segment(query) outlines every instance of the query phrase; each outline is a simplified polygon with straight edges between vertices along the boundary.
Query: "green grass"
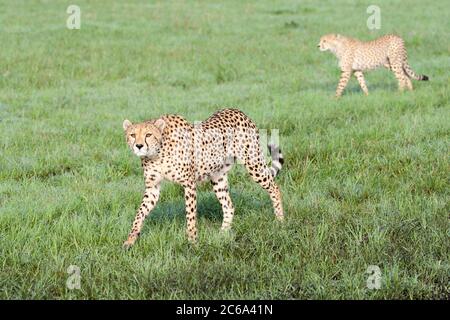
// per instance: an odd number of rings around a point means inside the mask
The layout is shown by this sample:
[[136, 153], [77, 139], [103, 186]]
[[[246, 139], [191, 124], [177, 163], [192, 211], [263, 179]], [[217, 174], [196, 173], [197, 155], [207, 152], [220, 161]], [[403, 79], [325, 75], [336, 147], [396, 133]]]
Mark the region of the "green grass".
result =
[[[82, 11], [81, 30], [66, 30], [68, 1], [27, 1], [0, 2], [0, 244], [0, 299], [159, 299], [163, 298], [334, 299], [450, 299], [449, 145], [450, 127], [449, 79], [448, 1], [440, 0], [429, 4], [422, 1], [380, 1], [382, 30], [368, 31], [366, 9], [373, 1], [253, 1], [244, 5], [243, 1], [129, 1], [125, 2], [77, 1]], [[208, 184], [199, 187], [199, 245], [191, 248], [185, 239], [183, 189], [170, 183], [163, 184], [161, 200], [144, 227], [141, 237], [131, 251], [121, 250], [144, 189], [139, 161], [126, 147], [121, 126], [123, 119], [144, 120], [166, 113], [179, 113], [191, 121], [202, 120], [221, 107], [239, 107], [263, 129], [279, 129], [286, 164], [278, 180], [282, 190], [287, 221], [283, 224], [276, 223], [268, 195], [252, 182], [241, 166], [231, 171], [231, 191], [236, 210], [232, 235], [220, 234], [221, 210]], [[398, 93], [394, 76], [384, 69], [366, 74], [370, 95], [365, 98], [353, 77], [341, 101], [332, 99], [339, 76], [336, 59], [331, 54], [318, 52], [316, 45], [320, 36], [333, 31], [367, 40], [394, 31], [406, 40], [410, 64], [417, 73], [430, 75], [430, 82], [414, 82], [415, 92]], [[383, 281], [378, 291], [366, 288], [368, 265], [379, 265]], [[65, 286], [70, 264], [81, 269], [81, 289], [70, 290]]]

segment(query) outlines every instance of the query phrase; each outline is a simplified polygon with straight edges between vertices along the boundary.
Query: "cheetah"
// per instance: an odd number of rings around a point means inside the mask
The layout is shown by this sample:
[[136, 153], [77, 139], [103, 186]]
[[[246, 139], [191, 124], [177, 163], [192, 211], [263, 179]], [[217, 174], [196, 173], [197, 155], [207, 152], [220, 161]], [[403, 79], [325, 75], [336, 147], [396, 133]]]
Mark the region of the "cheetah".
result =
[[141, 123], [133, 124], [128, 120], [124, 120], [123, 127], [127, 143], [136, 156], [140, 157], [144, 175], [145, 190], [141, 204], [136, 215], [130, 232], [123, 246], [127, 249], [133, 245], [140, 234], [144, 220], [156, 205], [160, 194], [160, 185], [163, 180], [167, 180], [180, 184], [184, 189], [184, 195], [186, 208], [187, 237], [190, 242], [195, 243], [197, 238], [196, 211], [196, 187], [199, 182], [210, 180], [216, 196], [222, 207], [223, 215], [222, 230], [230, 229], [234, 213], [234, 208], [230, 196], [227, 175], [235, 161], [240, 161], [244, 164], [252, 179], [269, 193], [274, 209], [276, 218], [281, 221], [284, 217], [280, 190], [274, 180], [283, 165], [283, 156], [279, 147], [273, 144], [268, 145], [272, 160], [271, 167], [267, 165], [264, 155], [260, 147], [258, 130], [254, 122], [241, 111], [234, 109], [224, 109], [215, 113], [206, 120], [193, 125], [178, 115], [164, 115], [157, 119], [149, 120]]
[[403, 39], [395, 35], [386, 35], [372, 41], [364, 42], [337, 34], [330, 34], [322, 36], [318, 45], [321, 51], [330, 51], [335, 54], [339, 61], [339, 66], [341, 70], [341, 76], [337, 87], [336, 94], [337, 98], [341, 96], [353, 72], [365, 95], [368, 95], [368, 89], [365, 83], [363, 72], [383, 66], [392, 71], [397, 79], [400, 92], [406, 88], [413, 91], [411, 79], [427, 81], [428, 77], [424, 75], [419, 75], [414, 72], [408, 64], [406, 51]]

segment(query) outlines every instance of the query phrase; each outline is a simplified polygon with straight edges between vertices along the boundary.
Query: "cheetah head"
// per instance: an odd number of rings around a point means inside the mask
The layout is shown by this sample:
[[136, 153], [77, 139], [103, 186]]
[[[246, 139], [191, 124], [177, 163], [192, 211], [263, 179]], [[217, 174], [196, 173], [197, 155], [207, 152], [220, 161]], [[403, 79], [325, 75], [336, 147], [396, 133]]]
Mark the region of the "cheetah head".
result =
[[156, 156], [160, 150], [162, 138], [162, 133], [165, 126], [165, 121], [162, 119], [158, 119], [156, 120], [133, 124], [128, 120], [124, 120], [123, 124], [123, 128], [125, 132], [126, 140], [129, 146], [134, 153], [138, 156], [142, 158], [151, 158]]
[[318, 45], [317, 46], [320, 50], [321, 51], [330, 51], [335, 52], [338, 45], [339, 45], [341, 36], [338, 34], [328, 34], [321, 37]]

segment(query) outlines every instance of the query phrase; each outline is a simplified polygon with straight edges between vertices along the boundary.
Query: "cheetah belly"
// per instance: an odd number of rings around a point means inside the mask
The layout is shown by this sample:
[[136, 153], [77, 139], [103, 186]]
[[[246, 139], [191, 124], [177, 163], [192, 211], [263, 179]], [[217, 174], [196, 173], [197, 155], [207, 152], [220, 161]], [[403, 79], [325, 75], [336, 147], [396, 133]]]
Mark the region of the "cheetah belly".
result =
[[[225, 165], [226, 155], [226, 151], [224, 147], [224, 140], [219, 130], [212, 130], [208, 133], [202, 132], [201, 138], [197, 140], [196, 145], [195, 172], [196, 180], [200, 182], [208, 179], [212, 175], [221, 171]], [[200, 133], [198, 130], [196, 134]]]

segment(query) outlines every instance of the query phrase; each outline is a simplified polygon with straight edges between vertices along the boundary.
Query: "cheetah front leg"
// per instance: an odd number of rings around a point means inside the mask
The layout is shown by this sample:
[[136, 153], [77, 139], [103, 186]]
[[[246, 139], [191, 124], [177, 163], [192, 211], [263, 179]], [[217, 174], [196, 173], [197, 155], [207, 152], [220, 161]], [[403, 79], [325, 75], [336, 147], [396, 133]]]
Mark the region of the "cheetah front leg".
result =
[[138, 210], [133, 223], [132, 228], [128, 236], [128, 239], [124, 242], [123, 247], [126, 249], [130, 248], [135, 242], [138, 237], [139, 237], [142, 226], [145, 219], [149, 214], [156, 204], [159, 198], [160, 192], [160, 183], [146, 188], [143, 198], [142, 202]]
[[368, 95], [368, 88], [367, 88], [363, 74], [363, 72], [361, 71], [355, 71], [354, 74], [358, 81], [360, 85], [360, 86], [363, 91], [365, 95]]
[[349, 80], [351, 76], [351, 72], [349, 71], [342, 71], [341, 76], [336, 90], [336, 94], [335, 97], [338, 98], [342, 96], [343, 91], [347, 85]]
[[196, 186], [194, 182], [184, 188], [185, 198], [186, 211], [187, 233], [188, 239], [191, 243], [195, 243], [197, 240], [197, 228], [196, 223], [197, 215], [196, 192]]
[[229, 192], [228, 182], [227, 175], [223, 173], [223, 175], [216, 177], [211, 177], [211, 182], [213, 186], [213, 189], [216, 195], [216, 196], [222, 207], [223, 215], [223, 222], [220, 230], [230, 230], [234, 214], [234, 209]]

